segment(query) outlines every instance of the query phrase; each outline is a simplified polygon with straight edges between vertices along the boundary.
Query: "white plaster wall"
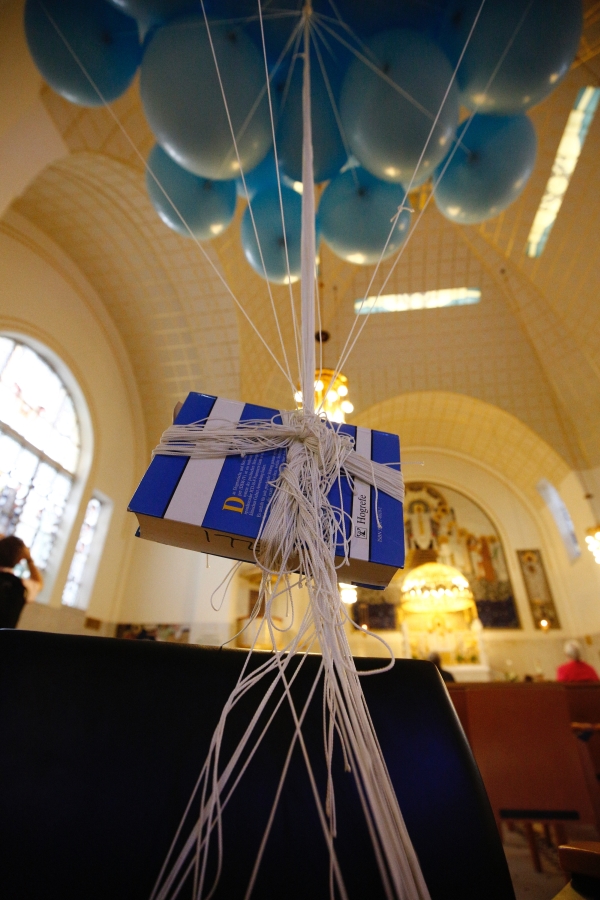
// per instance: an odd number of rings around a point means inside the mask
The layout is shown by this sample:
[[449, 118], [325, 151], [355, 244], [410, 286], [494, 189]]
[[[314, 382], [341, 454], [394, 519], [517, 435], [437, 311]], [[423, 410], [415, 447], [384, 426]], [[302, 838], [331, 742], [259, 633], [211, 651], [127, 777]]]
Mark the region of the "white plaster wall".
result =
[[23, 15], [25, 0], [0, 0], [0, 137], [13, 126], [38, 96], [42, 83], [42, 79], [33, 62], [27, 48], [23, 25]]
[[23, 26], [24, 0], [4, 0], [0, 5], [0, 216], [6, 211], [13, 200], [20, 195], [41, 171], [52, 162], [68, 153], [67, 147], [41, 101], [39, 96], [42, 80], [28, 51]]
[[[219, 645], [230, 638], [237, 613], [236, 607], [238, 584], [235, 578], [229, 586], [218, 589], [230, 572], [234, 563], [230, 560], [143, 540], [136, 539], [132, 554], [131, 565], [122, 603], [118, 612], [120, 622], [145, 624], [164, 623], [186, 624], [191, 626], [190, 640], [195, 643]], [[214, 591], [214, 607], [210, 602]]]
[[35, 177], [50, 164], [68, 153], [68, 149], [38, 96], [9, 129], [0, 136], [0, 216], [4, 213], [12, 201], [22, 194]]
[[[595, 562], [585, 542], [585, 532], [594, 522], [589, 503], [584, 497], [584, 490], [576, 473], [572, 472], [557, 488], [570, 513], [581, 550], [581, 556], [574, 563], [569, 563], [565, 550], [559, 538], [560, 550], [557, 550], [557, 558], [560, 563], [559, 567], [568, 593], [572, 633], [577, 636], [600, 632], [600, 567]], [[558, 536], [558, 530], [548, 510], [544, 508], [541, 515], [549, 533]]]

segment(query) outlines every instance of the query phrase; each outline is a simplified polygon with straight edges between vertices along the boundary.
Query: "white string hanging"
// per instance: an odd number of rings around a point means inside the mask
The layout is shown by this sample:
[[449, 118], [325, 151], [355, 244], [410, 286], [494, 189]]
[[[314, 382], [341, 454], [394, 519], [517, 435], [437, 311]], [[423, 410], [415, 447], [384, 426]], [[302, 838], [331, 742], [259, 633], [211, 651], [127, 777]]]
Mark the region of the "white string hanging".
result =
[[[350, 552], [342, 512], [332, 507], [328, 494], [337, 480], [356, 477], [401, 500], [404, 494], [400, 472], [372, 462], [354, 452], [352, 440], [314, 412], [315, 329], [315, 209], [312, 150], [310, 75], [310, 19], [312, 12], [309, 4], [304, 10], [303, 137], [303, 174], [301, 258], [301, 341], [303, 410], [282, 414], [282, 423], [254, 421], [232, 425], [216, 423], [207, 431], [202, 423], [170, 427], [164, 434], [155, 453], [202, 458], [262, 452], [283, 447], [287, 452], [255, 545], [256, 560], [263, 573], [259, 599], [265, 603], [265, 621], [275, 647], [271, 608], [274, 590], [292, 573], [299, 573], [308, 590], [309, 606], [298, 634], [283, 651], [275, 650], [271, 663], [262, 666], [262, 676], [276, 674], [234, 754], [219, 776], [220, 748], [227, 718], [238, 700], [261, 673], [242, 674], [222, 713], [197, 790], [200, 794], [200, 816], [166, 878], [160, 877], [152, 899], [173, 898], [190, 871], [194, 870], [194, 898], [204, 897], [210, 839], [216, 830], [218, 849], [217, 879], [222, 861], [221, 819], [228, 780], [244, 754], [255, 750], [255, 731], [266, 702], [277, 684], [282, 687], [295, 723], [294, 743], [301, 744], [323, 832], [331, 855], [331, 898], [336, 886], [343, 899], [347, 896], [335, 851], [335, 808], [332, 771], [334, 734], [339, 734], [347, 764], [354, 774], [386, 897], [390, 900], [428, 900], [429, 893], [407, 831], [367, 709], [344, 627], [347, 617], [340, 599], [335, 562], [336, 546], [342, 537], [346, 561]], [[319, 794], [301, 733], [302, 716], [296, 710], [286, 674], [289, 661], [309, 637], [317, 641], [321, 651], [327, 726], [325, 739], [328, 774], [328, 787], [325, 807]], [[289, 753], [246, 895], [250, 896], [290, 759]]]

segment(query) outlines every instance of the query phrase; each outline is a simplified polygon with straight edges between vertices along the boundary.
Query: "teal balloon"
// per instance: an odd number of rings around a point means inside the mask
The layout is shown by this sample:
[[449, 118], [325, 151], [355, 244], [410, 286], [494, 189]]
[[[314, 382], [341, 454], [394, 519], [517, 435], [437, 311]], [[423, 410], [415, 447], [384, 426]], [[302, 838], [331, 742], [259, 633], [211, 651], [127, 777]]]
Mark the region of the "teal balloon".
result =
[[199, 0], [107, 0], [116, 7], [134, 18], [144, 26], [148, 27], [154, 24], [162, 24], [178, 16], [197, 13], [200, 5]]
[[[251, 203], [252, 210], [264, 262], [264, 268], [254, 230], [249, 207], [245, 210], [241, 224], [241, 240], [245, 255], [252, 268], [262, 277], [273, 283], [282, 284], [288, 283], [288, 273], [286, 261], [284, 235], [278, 191], [276, 187], [270, 187], [256, 194]], [[290, 188], [281, 187], [290, 275], [292, 282], [299, 280], [301, 268], [301, 217], [302, 197]]]
[[236, 200], [235, 181], [213, 181], [196, 176], [176, 164], [160, 146], [156, 145], [151, 152], [148, 161], [149, 171], [146, 176], [146, 185], [151, 202], [164, 222], [175, 231], [187, 237], [191, 234], [200, 240], [209, 240], [223, 233], [231, 222], [235, 212]]
[[244, 172], [244, 181], [240, 178], [236, 179], [236, 185], [237, 195], [243, 199], [247, 199], [247, 195], [251, 199], [260, 191], [277, 185], [277, 172], [273, 150], [270, 150], [266, 157], [253, 169], [248, 172]]
[[[364, 168], [385, 181], [407, 184], [411, 179], [451, 80], [452, 68], [446, 56], [430, 38], [413, 29], [383, 31], [368, 42], [368, 50], [379, 71], [374, 71], [357, 58], [350, 66], [343, 85], [341, 100], [341, 118], [351, 150]], [[458, 123], [459, 103], [458, 89], [453, 83], [423, 157], [420, 172], [423, 177], [428, 176], [447, 153]]]
[[[423, 0], [404, 0], [393, 2], [388, 0], [346, 0], [338, 6], [343, 22], [362, 38], [369, 37], [381, 31], [393, 28], [409, 28], [423, 31], [434, 29], [441, 19], [443, 3], [437, 2], [423, 2]], [[332, 15], [331, 10], [327, 15]]]
[[73, 103], [91, 107], [115, 100], [128, 88], [140, 63], [142, 54], [136, 21], [102, 0], [27, 0], [24, 15], [25, 34], [30, 52], [37, 67], [44, 78], [55, 91]]
[[[443, 174], [435, 191], [435, 201], [438, 208], [445, 217], [460, 224], [476, 224], [495, 217], [512, 203], [522, 192], [531, 174], [535, 163], [537, 142], [534, 126], [525, 114], [509, 117], [489, 116], [476, 114], [467, 129], [468, 120], [460, 128], [457, 137], [461, 142]], [[445, 165], [444, 161], [435, 175], [440, 175]]]
[[[470, 109], [489, 114], [508, 115], [523, 112], [547, 97], [568, 71], [577, 51], [582, 31], [582, 0], [486, 0], [458, 71], [462, 103]], [[454, 62], [458, 60], [481, 4], [480, 0], [451, 0], [446, 13], [446, 23], [439, 38]]]
[[[311, 76], [311, 115], [314, 181], [318, 183], [334, 177], [346, 162], [348, 157], [335, 116], [334, 109], [325, 78], [319, 67], [318, 58], [313, 61]], [[302, 96], [303, 66], [300, 60], [294, 65], [282, 105], [279, 110], [279, 120], [276, 138], [278, 158], [282, 169], [293, 181], [302, 182], [303, 117], [302, 112]], [[337, 107], [337, 100], [333, 94], [334, 81], [326, 69], [327, 81]]]
[[[177, 19], [157, 29], [146, 50], [141, 68], [141, 97], [147, 120], [157, 141], [178, 164], [197, 175], [214, 180], [233, 180], [239, 175], [239, 166], [204, 18], [196, 16]], [[272, 142], [271, 123], [266, 92], [260, 98], [265, 82], [264, 61], [252, 41], [240, 28], [213, 24], [211, 35], [233, 128], [236, 135], [242, 171], [251, 170], [264, 158]]]
[[400, 185], [381, 181], [362, 169], [358, 168], [347, 171], [333, 179], [323, 192], [318, 211], [320, 232], [324, 241], [337, 256], [351, 263], [365, 265], [376, 264], [380, 258], [386, 259], [397, 251], [409, 233], [411, 214], [408, 209], [403, 209], [392, 229], [392, 222], [404, 200], [406, 190]]

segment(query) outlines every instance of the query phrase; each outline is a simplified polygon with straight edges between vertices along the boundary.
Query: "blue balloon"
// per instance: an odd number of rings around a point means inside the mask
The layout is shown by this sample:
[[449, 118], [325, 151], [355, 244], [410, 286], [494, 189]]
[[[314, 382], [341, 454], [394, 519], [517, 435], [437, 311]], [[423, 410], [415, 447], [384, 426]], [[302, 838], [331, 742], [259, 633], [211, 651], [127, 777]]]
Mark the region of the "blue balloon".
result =
[[145, 27], [155, 24], [162, 24], [178, 16], [198, 13], [199, 0], [107, 0], [115, 6], [136, 19]]
[[[177, 163], [197, 175], [215, 180], [231, 180], [239, 175], [239, 168], [207, 30], [202, 15], [177, 19], [159, 28], [149, 42], [141, 68], [141, 97], [148, 122], [158, 142]], [[272, 142], [271, 122], [266, 94], [261, 95], [265, 82], [264, 62], [254, 44], [240, 28], [213, 24], [210, 31], [233, 128], [236, 135], [241, 165], [244, 171], [254, 168], [265, 156]]]
[[[257, 194], [251, 202], [251, 206], [264, 262], [264, 270], [250, 214], [250, 206], [245, 210], [241, 224], [241, 240], [245, 255], [252, 268], [262, 277], [272, 282], [280, 284], [288, 284], [284, 237], [279, 197], [277, 188], [270, 187]], [[301, 196], [291, 189], [282, 187], [282, 195], [285, 225], [285, 237], [289, 259], [290, 279], [292, 283], [299, 279], [301, 268], [301, 213], [302, 201]]]
[[[311, 76], [311, 113], [314, 181], [317, 183], [328, 180], [338, 173], [348, 158], [336, 119], [332, 102], [323, 73], [319, 68], [312, 67]], [[302, 182], [302, 158], [303, 136], [302, 97], [303, 67], [301, 62], [293, 67], [282, 106], [279, 111], [279, 119], [276, 137], [278, 158], [282, 169], [293, 181]], [[339, 110], [329, 75], [326, 70], [330, 90], [334, 101]]]
[[[344, 22], [353, 32], [363, 37], [369, 37], [381, 31], [393, 28], [407, 28], [428, 31], [437, 27], [442, 15], [442, 6], [441, 2], [429, 3], [419, 0], [405, 0], [393, 2], [386, 0], [346, 0], [337, 7]], [[329, 16], [333, 15], [330, 6]]]
[[[475, 224], [494, 217], [510, 205], [522, 192], [532, 172], [535, 163], [537, 142], [533, 124], [525, 114], [512, 117], [489, 116], [476, 114], [467, 129], [468, 119], [459, 129], [457, 140], [463, 142], [457, 148], [435, 191], [435, 203], [445, 217], [460, 224]], [[443, 161], [439, 168], [440, 175], [447, 161]]]
[[243, 199], [247, 199], [247, 192], [250, 200], [259, 192], [270, 186], [277, 186], [277, 172], [273, 150], [270, 150], [266, 157], [253, 169], [248, 172], [244, 172], [245, 188], [241, 177], [235, 180], [237, 195]]
[[392, 220], [403, 203], [405, 191], [401, 185], [383, 182], [361, 168], [347, 170], [333, 179], [323, 192], [318, 211], [320, 229], [323, 239], [337, 256], [351, 263], [366, 265], [377, 263], [380, 258], [386, 259], [397, 251], [407, 236], [410, 228], [410, 209], [402, 210], [392, 230]]
[[[430, 38], [416, 31], [406, 29], [383, 32], [369, 41], [368, 48], [380, 71], [375, 71], [359, 60], [353, 61], [344, 82], [341, 100], [341, 118], [350, 147], [362, 166], [377, 177], [390, 182], [409, 183], [424, 147], [452, 76], [452, 69], [445, 55]], [[446, 154], [458, 122], [459, 103], [458, 90], [453, 83], [445, 101], [435, 129], [424, 153], [420, 171], [421, 176], [429, 175]]]
[[141, 50], [136, 21], [102, 0], [27, 0], [24, 16], [25, 32], [30, 52], [39, 71], [53, 89], [71, 102], [85, 106], [98, 106], [116, 99], [128, 89], [141, 60]]
[[194, 175], [176, 164], [160, 146], [156, 145], [151, 152], [147, 162], [151, 173], [147, 171], [146, 182], [149, 196], [160, 217], [170, 228], [187, 237], [192, 233], [198, 240], [209, 240], [221, 234], [230, 224], [235, 212], [236, 200], [235, 181], [211, 181]]
[[[569, 69], [578, 47], [582, 28], [582, 4], [580, 0], [486, 0], [458, 71], [462, 102], [470, 109], [489, 114], [508, 115], [523, 112], [548, 96]], [[440, 41], [454, 63], [458, 60], [481, 4], [480, 0], [450, 0], [445, 27], [440, 33]], [[501, 61], [500, 67], [494, 76], [494, 71]]]

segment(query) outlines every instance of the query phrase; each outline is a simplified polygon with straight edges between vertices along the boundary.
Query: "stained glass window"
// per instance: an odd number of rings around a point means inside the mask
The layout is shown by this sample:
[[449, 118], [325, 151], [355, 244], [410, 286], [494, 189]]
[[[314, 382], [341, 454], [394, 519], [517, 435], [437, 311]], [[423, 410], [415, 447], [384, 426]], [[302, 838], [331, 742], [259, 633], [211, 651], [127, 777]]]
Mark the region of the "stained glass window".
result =
[[372, 313], [378, 313], [430, 309], [461, 305], [470, 305], [480, 302], [481, 292], [476, 288], [449, 288], [413, 293], [370, 296], [363, 300], [355, 300], [354, 309], [356, 315], [366, 315]]
[[558, 148], [549, 179], [531, 228], [527, 244], [527, 256], [539, 258], [544, 248], [563, 201], [566, 192], [575, 169], [600, 99], [600, 87], [584, 87], [578, 93], [575, 104], [570, 114]]
[[95, 535], [102, 510], [102, 503], [98, 498], [92, 497], [88, 503], [63, 593], [62, 603], [69, 606], [81, 608], [88, 604], [83, 604], [80, 590]]
[[33, 349], [15, 339], [0, 336], [0, 535], [17, 534], [31, 549], [32, 555], [41, 570], [46, 567], [73, 482], [80, 451], [80, 431], [73, 400], [57, 372]]

